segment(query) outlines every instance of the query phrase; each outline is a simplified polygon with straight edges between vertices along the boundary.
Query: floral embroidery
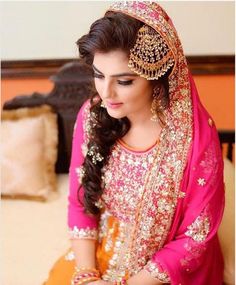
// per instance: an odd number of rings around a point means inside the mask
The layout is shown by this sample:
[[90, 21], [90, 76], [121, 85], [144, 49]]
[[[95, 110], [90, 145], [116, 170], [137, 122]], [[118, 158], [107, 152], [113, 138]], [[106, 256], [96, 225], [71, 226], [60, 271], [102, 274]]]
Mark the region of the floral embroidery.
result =
[[114, 243], [111, 237], [113, 233], [110, 228], [107, 235], [108, 240], [105, 246], [105, 250], [110, 251], [111, 249], [112, 254], [110, 259], [109, 260], [108, 267], [102, 276], [102, 279], [108, 281], [121, 281], [122, 278], [126, 276], [127, 271], [129, 268], [129, 261], [130, 255], [129, 250], [130, 232], [131, 234], [132, 225], [122, 222], [118, 223], [120, 224], [114, 225], [114, 229], [116, 226], [118, 230], [118, 234], [115, 239]]
[[206, 247], [204, 243], [200, 243], [196, 242], [192, 239], [188, 239], [188, 243], [187, 241], [184, 245], [184, 247], [187, 253], [180, 261], [181, 266], [188, 272], [191, 273], [191, 267], [192, 269], [191, 262], [193, 262], [193, 260], [196, 264], [200, 264], [201, 260], [200, 258], [206, 249]]
[[197, 181], [199, 186], [204, 186], [206, 183], [205, 179], [203, 178], [199, 178]]
[[[99, 234], [99, 240], [102, 240], [101, 232], [105, 233], [106, 243], [104, 249], [108, 251], [112, 248], [113, 249], [113, 253], [110, 258], [108, 268], [104, 274], [103, 279], [112, 281], [119, 280], [125, 276], [127, 269], [131, 274], [135, 272], [129, 267], [130, 251], [130, 243], [134, 225], [136, 208], [142, 196], [145, 178], [152, 167], [154, 162], [154, 158], [157, 153], [157, 145], [147, 151], [143, 152], [134, 152], [127, 149], [117, 141], [112, 150], [107, 165], [103, 167], [104, 183], [105, 187], [102, 197], [102, 204], [105, 205], [106, 211], [101, 216], [101, 220]], [[119, 232], [114, 242], [112, 241], [111, 237], [113, 233], [107, 227], [107, 221], [111, 215], [119, 220]], [[149, 217], [150, 221], [153, 217]], [[145, 262], [146, 258], [144, 254]]]
[[187, 253], [184, 258], [180, 260], [181, 265], [186, 268], [186, 271], [190, 271], [189, 266], [191, 261], [198, 263], [200, 262], [200, 258], [205, 250], [206, 250], [206, 247], [204, 243], [210, 231], [210, 214], [207, 206], [202, 212], [188, 228], [188, 229], [185, 233], [186, 236], [190, 237], [184, 245], [185, 250], [186, 249]]
[[146, 270], [150, 273], [152, 277], [156, 278], [162, 283], [170, 283], [170, 281], [171, 281], [167, 272], [163, 270], [160, 264], [155, 263], [151, 261], [149, 261], [144, 268]]
[[69, 229], [69, 235], [70, 239], [97, 239], [97, 235], [98, 235], [97, 229], [93, 229], [86, 227], [88, 228], [80, 228], [80, 229], [76, 226], [74, 226], [73, 229]]
[[204, 153], [204, 156], [199, 165], [205, 177], [206, 179], [207, 177], [207, 182], [211, 184], [212, 185], [214, 185], [215, 182], [217, 177], [217, 173], [219, 173], [219, 170], [220, 164], [217, 158], [222, 156], [222, 154], [220, 152], [220, 148], [216, 144], [215, 140], [212, 140], [207, 149]]
[[145, 177], [148, 172], [153, 166], [153, 159], [156, 155], [157, 151], [157, 147], [155, 146], [147, 151], [139, 153], [130, 151], [119, 143], [117, 143], [112, 150], [107, 165], [103, 167], [104, 183], [105, 188], [102, 197], [107, 207], [112, 214], [121, 220], [124, 221], [133, 223], [137, 204], [139, 203], [142, 196]]
[[203, 242], [206, 238], [208, 234], [210, 231], [210, 221], [207, 211], [208, 213], [207, 207], [195, 220], [191, 225], [187, 227], [188, 229], [185, 233], [185, 235], [191, 237], [194, 241], [199, 242]]

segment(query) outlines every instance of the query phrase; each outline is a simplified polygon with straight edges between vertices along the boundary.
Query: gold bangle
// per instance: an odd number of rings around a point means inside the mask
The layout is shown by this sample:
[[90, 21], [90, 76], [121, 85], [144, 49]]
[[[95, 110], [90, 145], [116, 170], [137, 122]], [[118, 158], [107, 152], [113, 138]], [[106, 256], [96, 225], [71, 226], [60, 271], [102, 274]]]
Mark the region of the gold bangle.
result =
[[79, 281], [76, 285], [81, 285], [85, 282], [90, 281], [95, 281], [101, 279], [97, 277], [88, 277], [90, 278], [85, 278]]
[[82, 284], [86, 281], [95, 280], [99, 280], [100, 278], [100, 274], [98, 270], [94, 271], [90, 271], [92, 270], [88, 271], [75, 271], [72, 277], [71, 281], [71, 285], [77, 285]]
[[90, 272], [98, 272], [100, 271], [95, 268], [88, 268], [84, 267], [80, 268], [79, 267], [75, 267], [75, 271], [77, 272], [81, 272], [85, 271]]

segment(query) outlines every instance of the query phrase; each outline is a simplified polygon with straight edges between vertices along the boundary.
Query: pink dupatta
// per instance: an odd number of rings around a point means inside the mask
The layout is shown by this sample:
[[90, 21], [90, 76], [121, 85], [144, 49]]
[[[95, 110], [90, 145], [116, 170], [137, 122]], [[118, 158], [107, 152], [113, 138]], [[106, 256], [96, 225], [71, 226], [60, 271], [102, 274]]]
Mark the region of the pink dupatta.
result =
[[217, 131], [211, 118], [200, 102], [194, 82], [190, 74], [191, 91], [193, 103], [194, 127], [194, 134], [192, 146], [188, 156], [188, 162], [185, 170], [181, 188], [186, 194], [184, 200], [179, 203], [177, 207], [170, 232], [163, 248], [156, 252], [152, 257], [152, 261], [160, 265], [168, 274], [173, 285], [211, 285], [222, 285], [223, 279], [223, 261], [217, 235], [217, 232], [222, 218], [224, 206], [223, 163]]

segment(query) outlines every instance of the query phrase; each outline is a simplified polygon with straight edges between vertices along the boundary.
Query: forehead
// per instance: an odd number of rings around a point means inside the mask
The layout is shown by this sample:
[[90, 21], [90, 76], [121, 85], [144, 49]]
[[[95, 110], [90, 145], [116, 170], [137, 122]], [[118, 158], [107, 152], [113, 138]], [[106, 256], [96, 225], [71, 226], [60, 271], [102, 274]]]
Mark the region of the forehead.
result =
[[128, 66], [128, 58], [127, 54], [123, 51], [119, 50], [113, 50], [115, 51], [105, 52], [107, 53], [96, 52], [94, 55], [93, 65], [100, 71], [105, 74], [112, 74], [126, 72], [133, 73]]

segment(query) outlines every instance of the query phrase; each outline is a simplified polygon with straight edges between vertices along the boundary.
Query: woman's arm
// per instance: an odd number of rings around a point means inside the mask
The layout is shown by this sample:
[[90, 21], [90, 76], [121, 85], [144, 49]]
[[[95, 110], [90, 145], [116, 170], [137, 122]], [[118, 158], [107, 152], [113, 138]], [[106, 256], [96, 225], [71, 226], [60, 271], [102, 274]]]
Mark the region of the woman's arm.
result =
[[68, 220], [69, 234], [70, 236], [72, 249], [74, 253], [77, 267], [95, 268], [95, 245], [97, 237], [97, 218], [91, 215], [88, 215], [84, 210], [83, 201], [84, 189], [82, 188], [80, 189], [79, 194], [81, 202], [78, 201], [78, 192], [80, 185], [80, 170], [84, 160], [84, 155], [82, 149], [86, 142], [86, 137], [84, 128], [85, 122], [88, 118], [89, 106], [87, 101], [81, 108], [77, 117], [74, 129], [72, 147], [72, 152], [69, 173], [69, 184], [68, 207]]
[[72, 249], [75, 255], [75, 259], [76, 265], [78, 268], [94, 268], [96, 267], [95, 256], [95, 246], [96, 242], [95, 240], [85, 239], [77, 239], [79, 240], [74, 239], [76, 240], [71, 240]]

